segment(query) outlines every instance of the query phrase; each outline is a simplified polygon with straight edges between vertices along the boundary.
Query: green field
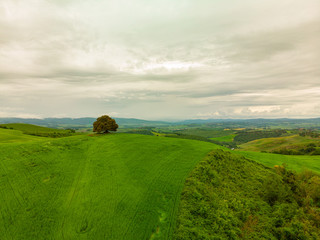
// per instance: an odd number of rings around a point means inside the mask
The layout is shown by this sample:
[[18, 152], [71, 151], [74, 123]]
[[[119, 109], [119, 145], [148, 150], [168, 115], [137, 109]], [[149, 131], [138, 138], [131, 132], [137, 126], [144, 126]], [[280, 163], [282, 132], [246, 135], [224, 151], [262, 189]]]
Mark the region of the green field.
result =
[[276, 165], [281, 165], [284, 163], [288, 168], [299, 172], [305, 170], [311, 170], [315, 172], [320, 173], [320, 156], [313, 156], [297, 155], [299, 156], [286, 155], [267, 153], [254, 152], [246, 151], [234, 151], [234, 153], [241, 155], [247, 158], [258, 162], [270, 167], [274, 167]]
[[22, 133], [21, 131], [8, 129], [4, 129], [0, 128], [0, 144], [3, 143], [9, 143], [20, 142], [24, 142], [33, 141], [42, 140], [42, 138], [34, 136], [27, 135]]
[[57, 137], [70, 136], [72, 135], [70, 131], [68, 130], [60, 129], [56, 129], [38, 126], [29, 124], [19, 123], [11, 123], [9, 124], [0, 124], [0, 129], [10, 130], [15, 130], [19, 131], [24, 134], [36, 136], [49, 137]]
[[237, 134], [231, 134], [229, 135], [228, 135], [220, 137], [211, 138], [209, 139], [219, 141], [226, 142], [232, 142], [234, 138], [236, 135]]
[[175, 218], [184, 181], [186, 177], [198, 162], [211, 150], [218, 147], [211, 143], [189, 140], [138, 135], [134, 134], [109, 134], [96, 137], [82, 136], [76, 136], [57, 139], [48, 139], [38, 142], [0, 144], [0, 225], [1, 239], [135, 239], [170, 239], [175, 225]]

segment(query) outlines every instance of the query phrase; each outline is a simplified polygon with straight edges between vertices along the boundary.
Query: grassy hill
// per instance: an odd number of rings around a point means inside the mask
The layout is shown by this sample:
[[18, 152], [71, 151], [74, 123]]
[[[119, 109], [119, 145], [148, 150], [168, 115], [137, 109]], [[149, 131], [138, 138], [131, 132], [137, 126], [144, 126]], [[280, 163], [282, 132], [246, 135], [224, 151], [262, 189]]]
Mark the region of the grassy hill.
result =
[[21, 131], [24, 134], [37, 136], [46, 137], [57, 137], [70, 136], [72, 135], [70, 130], [58, 129], [48, 128], [30, 124], [20, 123], [11, 123], [7, 124], [0, 124], [0, 129], [9, 129]]
[[0, 144], [3, 143], [7, 143], [22, 142], [26, 142], [30, 141], [41, 140], [41, 138], [39, 137], [27, 135], [23, 134], [21, 131], [8, 129], [4, 129], [0, 128]]
[[24, 143], [0, 144], [0, 225], [1, 239], [127, 239], [171, 239], [181, 191], [186, 177], [196, 164], [211, 150], [218, 147], [211, 143], [190, 140], [130, 134], [110, 134], [96, 137], [79, 136]]
[[304, 137], [297, 135], [294, 135], [290, 136], [283, 137], [269, 138], [265, 138], [256, 140], [243, 144], [239, 146], [241, 150], [250, 151], [258, 151], [275, 152], [281, 149], [288, 149], [295, 150], [302, 149], [312, 144], [316, 147], [320, 145], [320, 139], [318, 138]]
[[320, 156], [318, 155], [313, 156], [299, 155], [294, 156], [292, 155], [283, 155], [279, 154], [265, 153], [245, 151], [235, 151], [234, 153], [255, 161], [270, 167], [274, 167], [276, 165], [280, 165], [284, 164], [290, 169], [300, 172], [304, 170], [311, 170], [320, 174]]

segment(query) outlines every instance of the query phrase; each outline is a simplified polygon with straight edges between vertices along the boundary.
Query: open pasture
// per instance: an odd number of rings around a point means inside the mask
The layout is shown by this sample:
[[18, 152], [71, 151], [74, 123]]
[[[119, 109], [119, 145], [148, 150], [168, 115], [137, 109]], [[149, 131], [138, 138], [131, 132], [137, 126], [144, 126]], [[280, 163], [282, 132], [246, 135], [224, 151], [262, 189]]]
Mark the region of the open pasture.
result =
[[4, 129], [0, 128], [0, 145], [1, 143], [5, 143], [24, 142], [41, 140], [41, 138], [39, 137], [27, 135], [23, 134], [21, 131], [8, 129]]
[[18, 123], [12, 123], [8, 124], [0, 124], [0, 129], [8, 129], [21, 131], [24, 134], [36, 136], [49, 137], [57, 137], [68, 136], [72, 135], [70, 131], [68, 130], [60, 129], [56, 129], [38, 126], [30, 124]]
[[0, 225], [1, 239], [109, 239], [123, 239], [127, 240], [148, 239], [170, 239], [175, 225], [175, 218], [182, 188], [186, 177], [196, 164], [211, 150], [218, 147], [211, 143], [190, 140], [128, 134], [109, 134], [104, 136], [91, 137], [87, 136], [76, 136], [59, 139], [49, 139], [39, 142], [0, 144]]

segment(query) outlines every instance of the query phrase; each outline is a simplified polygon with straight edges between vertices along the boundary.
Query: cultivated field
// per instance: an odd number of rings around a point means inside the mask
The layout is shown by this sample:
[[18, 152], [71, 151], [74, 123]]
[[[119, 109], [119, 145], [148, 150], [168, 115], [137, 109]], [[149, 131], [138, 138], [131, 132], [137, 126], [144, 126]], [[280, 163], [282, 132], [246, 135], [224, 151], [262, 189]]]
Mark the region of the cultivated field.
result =
[[175, 225], [175, 218], [182, 188], [186, 177], [196, 164], [211, 150], [218, 147], [211, 143], [190, 140], [131, 134], [110, 134], [103, 136], [75, 136], [58, 139], [42, 138], [46, 140], [23, 143], [0, 144], [0, 225], [1, 239], [127, 239], [170, 239]]

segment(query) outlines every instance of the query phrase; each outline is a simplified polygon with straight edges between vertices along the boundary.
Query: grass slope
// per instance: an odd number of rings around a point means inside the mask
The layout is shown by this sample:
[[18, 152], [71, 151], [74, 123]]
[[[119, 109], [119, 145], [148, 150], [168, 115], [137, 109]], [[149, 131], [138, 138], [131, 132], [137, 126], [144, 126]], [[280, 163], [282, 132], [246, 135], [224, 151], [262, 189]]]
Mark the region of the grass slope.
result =
[[290, 169], [300, 172], [304, 170], [311, 170], [320, 174], [320, 156], [318, 155], [311, 156], [299, 155], [283, 155], [279, 154], [265, 153], [245, 151], [235, 151], [236, 154], [241, 155], [247, 158], [258, 162], [270, 167], [274, 167], [276, 165], [282, 165], [283, 163]]
[[320, 142], [320, 139], [318, 138], [303, 137], [298, 135], [294, 135], [290, 136], [273, 138], [265, 138], [256, 140], [243, 144], [242, 143], [239, 147], [243, 150], [248, 151], [267, 151], [269, 152], [274, 151], [278, 149], [285, 148], [300, 148], [306, 145], [311, 143], [315, 143], [317, 146]]
[[11, 123], [9, 124], [0, 124], [0, 128], [5, 129], [9, 129], [18, 130], [22, 132], [24, 134], [39, 136], [48, 137], [55, 137], [66, 136], [70, 136], [71, 134], [69, 130], [58, 129], [54, 129], [45, 127], [38, 126], [30, 124], [18, 123]]
[[212, 149], [218, 147], [213, 144], [199, 141], [128, 134], [112, 134], [99, 137], [77, 136], [59, 139], [50, 139], [40, 142], [0, 144], [0, 225], [1, 239], [120, 239], [167, 239], [171, 238], [181, 191], [186, 177], [196, 164]]
[[226, 142], [232, 142], [234, 138], [236, 135], [237, 134], [230, 134], [230, 135], [219, 137], [211, 138], [209, 139], [219, 141]]
[[4, 129], [0, 128], [0, 145], [1, 143], [5, 143], [24, 142], [41, 140], [42, 138], [34, 136], [26, 135], [21, 132], [22, 131], [8, 129]]

